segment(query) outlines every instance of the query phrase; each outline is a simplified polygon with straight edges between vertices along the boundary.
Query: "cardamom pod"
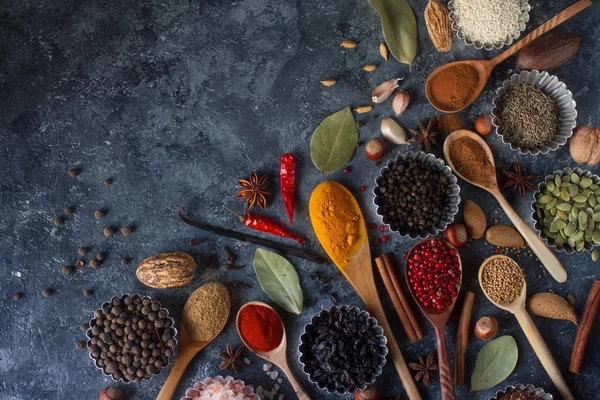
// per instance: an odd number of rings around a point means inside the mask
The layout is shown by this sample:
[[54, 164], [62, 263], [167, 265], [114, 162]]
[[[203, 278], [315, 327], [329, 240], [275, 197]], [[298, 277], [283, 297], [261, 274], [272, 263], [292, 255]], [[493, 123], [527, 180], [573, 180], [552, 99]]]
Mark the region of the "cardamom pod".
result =
[[389, 51], [385, 43], [380, 43], [379, 50], [382, 57], [387, 61], [389, 57]]
[[390, 97], [390, 96], [398, 86], [398, 81], [404, 78], [396, 78], [384, 82], [376, 87], [372, 94], [372, 101], [375, 103], [381, 103]]
[[357, 47], [357, 43], [353, 41], [349, 40], [346, 40], [342, 42], [340, 46], [346, 48], [352, 49]]
[[354, 109], [354, 111], [360, 114], [364, 113], [368, 113], [368, 112], [372, 111], [373, 107], [369, 105], [370, 106], [360, 106]]
[[424, 12], [427, 29], [431, 40], [436, 48], [440, 52], [448, 52], [451, 50], [453, 43], [453, 38], [448, 9], [443, 4], [436, 0], [429, 0]]
[[377, 67], [377, 65], [373, 64], [368, 64], [364, 66], [363, 69], [364, 70], [368, 72], [370, 72], [374, 71]]
[[324, 79], [326, 80], [321, 80], [321, 83], [325, 86], [331, 86], [335, 85], [337, 81], [334, 79]]

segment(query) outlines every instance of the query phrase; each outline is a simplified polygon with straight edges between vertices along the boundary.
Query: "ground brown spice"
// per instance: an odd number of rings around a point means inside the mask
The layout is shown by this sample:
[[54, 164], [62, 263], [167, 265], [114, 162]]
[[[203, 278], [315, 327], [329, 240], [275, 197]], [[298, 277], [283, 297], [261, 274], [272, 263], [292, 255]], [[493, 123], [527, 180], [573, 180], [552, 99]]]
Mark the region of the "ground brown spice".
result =
[[476, 68], [467, 64], [461, 64], [454, 67], [448, 68], [433, 77], [431, 81], [431, 95], [435, 102], [447, 110], [457, 110], [462, 109], [473, 95], [478, 85], [479, 76]]
[[451, 133], [464, 127], [463, 123], [461, 119], [457, 114], [453, 113], [454, 114], [445, 114], [438, 116], [435, 120], [435, 125], [436, 131], [444, 134], [447, 133]]
[[475, 140], [468, 137], [463, 137], [451, 143], [449, 156], [458, 173], [468, 180], [486, 188], [491, 188], [496, 187], [495, 172], [494, 166], [491, 164], [485, 151]]
[[230, 306], [230, 299], [229, 294], [225, 286], [219, 283], [209, 283], [202, 286], [193, 293], [185, 304], [182, 314], [182, 324], [185, 325], [186, 331], [194, 340], [200, 341], [210, 340], [217, 336], [225, 324], [229, 316]]

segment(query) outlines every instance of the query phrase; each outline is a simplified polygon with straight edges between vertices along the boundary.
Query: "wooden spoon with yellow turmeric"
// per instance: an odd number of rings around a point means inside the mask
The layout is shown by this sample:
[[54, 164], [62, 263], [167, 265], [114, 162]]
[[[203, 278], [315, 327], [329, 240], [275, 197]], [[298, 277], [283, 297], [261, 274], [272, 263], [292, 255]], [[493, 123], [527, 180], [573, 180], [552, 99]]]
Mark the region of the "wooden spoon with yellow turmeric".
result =
[[342, 185], [333, 181], [325, 181], [317, 186], [311, 195], [309, 208], [311, 221], [317, 237], [326, 252], [358, 293], [369, 311], [383, 328], [388, 341], [387, 346], [392, 360], [400, 377], [409, 399], [416, 400], [421, 398], [414, 381], [388, 323], [379, 298], [375, 284], [366, 226], [361, 210], [354, 196]]

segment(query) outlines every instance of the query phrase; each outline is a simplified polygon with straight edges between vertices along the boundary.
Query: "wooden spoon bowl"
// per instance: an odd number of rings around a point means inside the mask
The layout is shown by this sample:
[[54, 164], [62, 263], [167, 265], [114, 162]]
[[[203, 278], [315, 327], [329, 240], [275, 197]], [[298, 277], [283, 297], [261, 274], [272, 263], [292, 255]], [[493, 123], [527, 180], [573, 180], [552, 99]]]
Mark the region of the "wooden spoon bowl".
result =
[[453, 245], [443, 239], [435, 238], [429, 238], [421, 241], [414, 245], [409, 251], [406, 258], [405, 269], [405, 278], [410, 292], [418, 306], [422, 312], [434, 328], [436, 335], [436, 343], [440, 376], [440, 383], [442, 394], [442, 399], [448, 400], [455, 399], [454, 386], [447, 349], [445, 334], [445, 326], [456, 303], [458, 296], [453, 298], [451, 304], [441, 311], [433, 307], [425, 307], [419, 302], [414, 293], [409, 280], [408, 271], [408, 261], [413, 255], [416, 248], [428, 242], [436, 240], [441, 241], [450, 249], [455, 250], [458, 261], [460, 273], [460, 277], [456, 293], [460, 292], [460, 288], [462, 283], [462, 262], [459, 253]]
[[252, 301], [243, 305], [238, 312], [236, 318], [236, 326], [239, 336], [246, 347], [255, 354], [267, 361], [279, 367], [287, 377], [296, 394], [300, 400], [310, 400], [310, 398], [307, 394], [302, 386], [297, 380], [289, 366], [287, 359], [287, 343], [285, 327], [281, 321], [283, 328], [283, 334], [281, 342], [275, 349], [266, 352], [253, 348], [244, 338], [240, 330], [240, 315], [242, 310], [246, 307], [252, 305], [260, 306], [268, 308], [276, 312], [272, 307], [265, 303], [257, 301]]

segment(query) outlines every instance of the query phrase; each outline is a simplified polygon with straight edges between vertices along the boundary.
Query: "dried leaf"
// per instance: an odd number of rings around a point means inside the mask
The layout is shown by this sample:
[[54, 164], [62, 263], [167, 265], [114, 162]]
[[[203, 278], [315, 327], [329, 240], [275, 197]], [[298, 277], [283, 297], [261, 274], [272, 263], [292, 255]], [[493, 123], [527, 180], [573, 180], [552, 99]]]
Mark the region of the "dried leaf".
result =
[[476, 362], [471, 381], [471, 391], [487, 389], [495, 386], [505, 380], [515, 368], [518, 357], [518, 350], [514, 337], [506, 335], [491, 341], [484, 346], [479, 353]]
[[371, 4], [379, 14], [386, 42], [389, 49], [393, 56], [399, 61], [411, 65], [417, 50], [417, 30], [416, 19], [413, 11], [407, 0], [370, 0]]
[[258, 248], [255, 253], [253, 262], [254, 268], [262, 290], [278, 305], [288, 311], [297, 314], [301, 314], [303, 305], [303, 294], [299, 283], [299, 279], [297, 273], [291, 263], [286, 259], [278, 254], [264, 249]]
[[346, 108], [333, 114], [322, 121], [313, 133], [310, 144], [310, 150], [311, 158], [314, 164], [321, 173], [331, 173], [336, 171], [349, 161], [356, 147], [358, 140], [358, 130], [350, 108]]

